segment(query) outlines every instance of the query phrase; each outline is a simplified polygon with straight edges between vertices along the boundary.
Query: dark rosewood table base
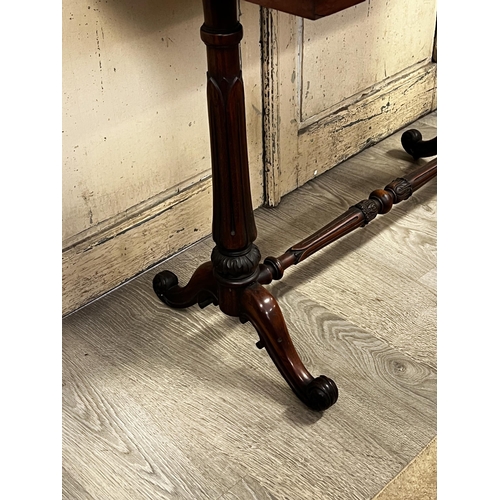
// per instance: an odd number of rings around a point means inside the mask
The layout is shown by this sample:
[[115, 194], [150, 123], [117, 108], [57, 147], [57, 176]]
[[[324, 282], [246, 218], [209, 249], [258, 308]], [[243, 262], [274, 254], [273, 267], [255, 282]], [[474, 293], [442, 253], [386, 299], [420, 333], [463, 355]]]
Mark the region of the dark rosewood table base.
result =
[[411, 155], [415, 159], [423, 158], [437, 155], [437, 136], [429, 140], [423, 140], [422, 134], [417, 129], [412, 129], [402, 133], [401, 142], [403, 147], [407, 153]]
[[299, 263], [322, 248], [359, 227], [363, 227], [378, 215], [387, 213], [393, 205], [406, 199], [437, 174], [437, 160], [433, 160], [406, 177], [394, 180], [384, 188], [373, 191], [366, 200], [361, 201], [316, 233], [292, 247], [279, 257], [267, 257], [262, 264], [259, 250], [254, 244], [257, 234], [251, 200], [246, 135], [244, 96], [239, 47], [243, 32], [237, 17], [237, 1], [203, 0], [205, 21], [201, 29], [201, 37], [207, 47], [208, 73], [207, 92], [212, 160], [213, 210], [212, 232], [215, 244], [210, 261], [203, 264], [197, 269], [186, 286], [179, 287], [177, 278], [171, 271], [162, 271], [154, 277], [153, 286], [158, 297], [170, 307], [183, 308], [196, 304], [205, 307], [210, 304], [218, 305], [223, 313], [253, 324], [259, 335], [258, 348], [265, 348], [283, 377], [298, 397], [313, 410], [326, 410], [338, 400], [338, 390], [333, 380], [323, 375], [315, 378], [308, 372], [295, 349], [277, 300], [262, 286], [280, 278], [288, 267]]

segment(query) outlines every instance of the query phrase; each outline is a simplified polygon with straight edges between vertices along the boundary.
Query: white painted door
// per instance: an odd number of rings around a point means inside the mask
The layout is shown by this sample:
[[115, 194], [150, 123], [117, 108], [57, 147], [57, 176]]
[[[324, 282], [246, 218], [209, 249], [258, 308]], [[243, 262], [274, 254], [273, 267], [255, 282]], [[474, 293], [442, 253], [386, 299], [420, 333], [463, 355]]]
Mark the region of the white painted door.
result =
[[333, 15], [313, 22], [272, 10], [262, 9], [261, 16], [263, 55], [263, 83], [265, 115], [265, 171], [266, 203], [271, 206], [277, 205], [283, 195], [295, 189], [311, 179], [432, 110], [436, 108], [436, 66], [432, 61], [436, 20], [436, 0], [369, 0]]

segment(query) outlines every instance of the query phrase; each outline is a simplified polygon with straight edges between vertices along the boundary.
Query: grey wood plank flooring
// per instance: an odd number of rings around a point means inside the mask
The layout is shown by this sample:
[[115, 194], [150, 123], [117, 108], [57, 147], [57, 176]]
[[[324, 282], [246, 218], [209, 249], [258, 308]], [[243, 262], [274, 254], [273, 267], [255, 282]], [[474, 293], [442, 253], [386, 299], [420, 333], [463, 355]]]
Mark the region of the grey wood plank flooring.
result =
[[[378, 217], [367, 226], [354, 232], [328, 247], [300, 265], [287, 271], [283, 280], [301, 292], [313, 294], [316, 300], [362, 327], [387, 340], [393, 345], [412, 356], [436, 367], [436, 337], [435, 333], [436, 293], [435, 275], [437, 251], [436, 221], [437, 213], [436, 181], [432, 181], [414, 194], [409, 200], [395, 206], [390, 213]], [[304, 236], [320, 228], [349, 207], [368, 196], [371, 190], [383, 187], [393, 180], [428, 160], [411, 161], [401, 148], [399, 132], [351, 159], [299, 189], [291, 196], [285, 197], [276, 214], [271, 210], [259, 212], [258, 225], [260, 230], [257, 242], [263, 255], [277, 255]], [[425, 137], [432, 138], [436, 133], [437, 114], [434, 113], [418, 121], [416, 125]]]
[[[311, 411], [295, 398], [265, 351], [254, 347], [258, 337], [252, 327], [222, 314], [216, 307], [171, 310], [156, 298], [151, 286], [152, 277], [161, 269], [171, 269], [184, 285], [197, 266], [209, 259], [212, 243], [207, 238], [63, 320], [63, 499], [188, 499], [192, 500], [371, 499], [392, 479], [436, 436], [436, 181], [432, 181], [411, 199], [285, 273], [284, 278], [268, 287], [278, 299], [297, 350], [311, 373], [331, 375], [341, 389], [338, 403], [322, 415]], [[263, 255], [277, 255], [348, 208], [422, 161], [414, 162], [399, 149], [400, 132], [286, 196], [278, 208], [257, 210], [258, 244]], [[413, 123], [427, 138], [436, 133], [436, 113]]]

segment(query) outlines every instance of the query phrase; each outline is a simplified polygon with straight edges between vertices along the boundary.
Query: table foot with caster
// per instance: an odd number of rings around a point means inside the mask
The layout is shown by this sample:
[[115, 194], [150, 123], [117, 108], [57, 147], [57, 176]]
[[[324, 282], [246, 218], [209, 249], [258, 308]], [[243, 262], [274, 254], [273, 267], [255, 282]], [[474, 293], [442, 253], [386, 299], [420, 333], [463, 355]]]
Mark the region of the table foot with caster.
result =
[[329, 378], [323, 375], [315, 378], [309, 373], [303, 364], [293, 344], [280, 308], [276, 300], [262, 285], [255, 283], [246, 289], [242, 297], [242, 305], [241, 320], [250, 322], [258, 332], [260, 339], [258, 347], [264, 347], [285, 380], [301, 401], [313, 410], [322, 411], [332, 406], [338, 400], [338, 390], [336, 384]]

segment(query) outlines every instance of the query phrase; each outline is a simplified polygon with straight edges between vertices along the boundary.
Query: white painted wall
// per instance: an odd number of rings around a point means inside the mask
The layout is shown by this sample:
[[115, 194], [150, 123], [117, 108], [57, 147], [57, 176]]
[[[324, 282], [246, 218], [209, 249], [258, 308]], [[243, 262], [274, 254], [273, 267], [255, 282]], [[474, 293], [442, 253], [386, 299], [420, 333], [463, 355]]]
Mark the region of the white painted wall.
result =
[[301, 97], [301, 121], [305, 122], [316, 116], [340, 106], [345, 100], [370, 89], [375, 85], [390, 79], [417, 64], [430, 61], [432, 54], [436, 21], [436, 0], [369, 0], [326, 18], [315, 21], [305, 20], [302, 24], [303, 29], [300, 43], [302, 52]]
[[[211, 174], [206, 95], [206, 64], [205, 47], [198, 36], [202, 21], [202, 4], [200, 0], [167, 1], [163, 0], [63, 0], [63, 249], [122, 220], [131, 212], [137, 212], [154, 205]], [[245, 65], [246, 93], [249, 122], [248, 130], [254, 204], [262, 203], [261, 106], [259, 39], [259, 7], [245, 2], [242, 6], [242, 20], [245, 24], [245, 42], [241, 50]]]
[[[203, 20], [201, 0], [62, 0], [63, 51], [63, 173], [62, 213], [63, 221], [63, 314], [71, 312], [182, 248], [211, 233], [210, 151], [206, 99], [206, 51], [198, 33]], [[271, 86], [264, 92], [262, 87], [259, 6], [241, 0], [241, 19], [244, 29], [242, 56], [246, 103], [250, 172], [254, 208], [264, 203], [264, 181], [269, 205], [279, 203], [280, 197], [363, 148], [377, 129], [379, 139], [431, 109], [435, 93], [435, 70], [420, 69], [420, 73], [407, 74], [399, 86], [394, 76], [416, 63], [430, 59], [435, 21], [435, 0], [370, 0], [317, 22], [302, 21], [292, 16], [267, 12], [273, 23], [273, 52], [265, 75]], [[271, 91], [273, 105], [266, 128], [266, 138], [274, 155], [264, 174], [262, 100]], [[382, 87], [365, 102], [350, 97], [373, 90], [374, 84]], [[391, 104], [388, 108], [384, 88], [387, 81]]]

